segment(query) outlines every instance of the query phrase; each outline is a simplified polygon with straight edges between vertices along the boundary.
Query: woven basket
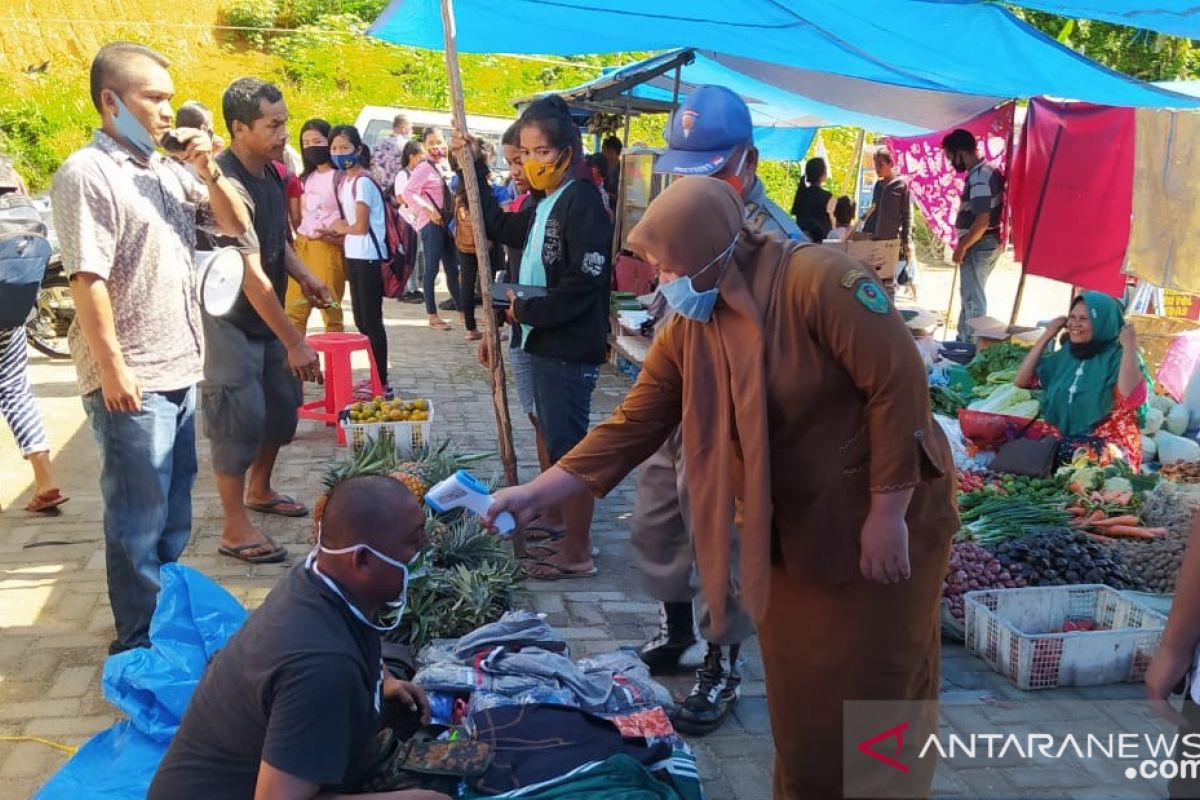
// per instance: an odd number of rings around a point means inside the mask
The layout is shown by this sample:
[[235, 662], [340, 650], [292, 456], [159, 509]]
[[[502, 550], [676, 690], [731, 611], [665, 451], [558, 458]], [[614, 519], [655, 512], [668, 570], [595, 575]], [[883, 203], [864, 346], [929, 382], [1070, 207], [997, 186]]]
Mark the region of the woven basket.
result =
[[1175, 335], [1200, 328], [1200, 322], [1182, 318], [1165, 317], [1150, 315], [1127, 315], [1126, 321], [1134, 326], [1143, 357], [1151, 374], [1156, 373], [1163, 360]]

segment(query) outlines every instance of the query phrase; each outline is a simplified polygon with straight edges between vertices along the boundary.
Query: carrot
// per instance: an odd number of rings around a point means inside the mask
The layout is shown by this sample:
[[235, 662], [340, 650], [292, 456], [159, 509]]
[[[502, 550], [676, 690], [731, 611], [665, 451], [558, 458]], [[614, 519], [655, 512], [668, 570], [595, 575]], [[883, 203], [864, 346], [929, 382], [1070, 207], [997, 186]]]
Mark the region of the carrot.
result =
[[1104, 527], [1111, 526], [1128, 526], [1135, 527], [1139, 526], [1140, 522], [1136, 516], [1130, 515], [1122, 515], [1105, 519], [1101, 511], [1101, 518], [1098, 520], [1089, 519], [1090, 524]]
[[[1091, 512], [1086, 519], [1086, 524], [1088, 525], [1103, 524], [1107, 516], [1105, 512], [1099, 508]], [[1136, 525], [1136, 519], [1134, 523]]]
[[1110, 544], [1113, 542], [1109, 537], [1087, 531], [1083, 532], [1090, 538], [1096, 541]]
[[1087, 492], [1086, 488], [1081, 484], [1077, 482], [1072, 482], [1068, 488], [1071, 493], [1086, 497]]
[[1148, 529], [1129, 525], [1111, 525], [1103, 528], [1103, 533], [1108, 536], [1116, 538], [1120, 537], [1142, 539], [1152, 539], [1157, 538], [1157, 534]]
[[1068, 513], [1072, 516], [1077, 517], [1083, 517], [1087, 515], [1087, 511], [1080, 506], [1071, 505], [1066, 509]]

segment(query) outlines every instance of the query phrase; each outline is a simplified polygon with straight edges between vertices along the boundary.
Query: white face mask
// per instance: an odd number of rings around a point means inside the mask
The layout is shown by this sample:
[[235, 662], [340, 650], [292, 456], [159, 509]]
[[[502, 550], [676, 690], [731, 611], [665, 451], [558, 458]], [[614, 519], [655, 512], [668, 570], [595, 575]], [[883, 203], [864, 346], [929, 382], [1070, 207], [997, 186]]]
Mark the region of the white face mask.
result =
[[[367, 544], [361, 544], [339, 549], [330, 549], [321, 544], [321, 524], [318, 522], [318, 541], [306, 558], [305, 567], [311, 570], [343, 601], [354, 616], [362, 623], [380, 632], [390, 632], [399, 626], [406, 603], [407, 590], [411, 580], [425, 574], [425, 568], [419, 563], [422, 555], [419, 551], [410, 563], [406, 563], [390, 558]], [[397, 598], [385, 604], [388, 611], [379, 615], [379, 622], [373, 622], [367, 618], [365, 614], [347, 599], [336, 583], [320, 572], [316, 558], [318, 551], [330, 555], [340, 555], [351, 554], [363, 549], [385, 563], [400, 570], [404, 576], [403, 586]]]

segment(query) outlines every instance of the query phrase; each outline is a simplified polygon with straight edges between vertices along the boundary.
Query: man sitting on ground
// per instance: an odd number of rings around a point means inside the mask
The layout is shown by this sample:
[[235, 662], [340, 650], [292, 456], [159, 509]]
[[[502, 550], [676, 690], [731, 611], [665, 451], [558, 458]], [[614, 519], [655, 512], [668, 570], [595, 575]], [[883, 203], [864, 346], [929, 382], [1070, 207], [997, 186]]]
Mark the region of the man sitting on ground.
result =
[[[408, 566], [425, 542], [425, 518], [415, 498], [405, 487], [387, 476], [361, 476], [337, 485], [327, 503], [318, 527], [318, 543], [304, 564], [295, 566], [209, 664], [151, 786], [148, 800], [221, 797], [230, 800], [334, 800], [360, 782], [360, 762], [379, 728], [383, 700], [397, 701], [428, 721], [428, 703], [418, 686], [391, 677], [382, 667], [381, 632], [392, 629], [402, 612], [409, 578]], [[392, 800], [449, 800], [441, 794], [418, 789], [371, 795]]]

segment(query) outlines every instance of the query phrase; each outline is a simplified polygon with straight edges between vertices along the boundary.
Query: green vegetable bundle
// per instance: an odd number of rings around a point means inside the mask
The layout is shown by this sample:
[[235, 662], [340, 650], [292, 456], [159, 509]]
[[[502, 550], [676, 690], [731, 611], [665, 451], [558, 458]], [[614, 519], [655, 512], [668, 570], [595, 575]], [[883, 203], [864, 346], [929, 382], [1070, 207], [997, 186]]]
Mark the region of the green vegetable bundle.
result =
[[[989, 492], [981, 492], [966, 496], [960, 502], [960, 513], [964, 526], [962, 535], [983, 545], [995, 545], [1008, 540], [1022, 537], [1038, 530], [1065, 527], [1070, 517], [1059, 502], [1005, 496]], [[970, 500], [975, 494], [983, 496], [977, 501]]]
[[1007, 342], [1003, 342], [992, 346], [979, 352], [967, 365], [966, 369], [977, 384], [984, 384], [991, 374], [1011, 370], [1018, 368], [1029, 351], [1027, 347]]

